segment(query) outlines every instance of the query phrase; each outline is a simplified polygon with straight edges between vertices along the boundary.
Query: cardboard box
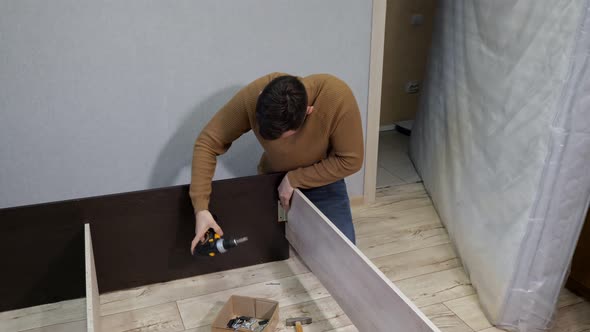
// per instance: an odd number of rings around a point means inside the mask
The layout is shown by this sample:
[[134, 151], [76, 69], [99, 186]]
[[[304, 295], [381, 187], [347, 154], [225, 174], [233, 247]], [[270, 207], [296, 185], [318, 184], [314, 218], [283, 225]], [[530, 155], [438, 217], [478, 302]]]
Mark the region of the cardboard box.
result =
[[270, 320], [263, 332], [270, 332], [274, 331], [278, 323], [279, 317], [278, 311], [279, 303], [271, 300], [240, 296], [232, 295], [217, 315], [212, 324], [211, 332], [216, 332], [235, 331], [227, 326], [228, 321], [238, 316], [247, 316], [262, 319], [266, 319]]

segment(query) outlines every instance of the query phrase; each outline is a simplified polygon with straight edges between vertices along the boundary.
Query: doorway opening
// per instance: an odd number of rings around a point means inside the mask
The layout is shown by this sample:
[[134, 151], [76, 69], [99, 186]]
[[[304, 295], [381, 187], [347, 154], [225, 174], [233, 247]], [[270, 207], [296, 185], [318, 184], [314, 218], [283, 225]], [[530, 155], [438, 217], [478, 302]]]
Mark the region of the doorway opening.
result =
[[413, 121], [417, 113], [422, 85], [426, 74], [427, 60], [432, 37], [436, 7], [436, 0], [421, 0], [409, 2], [400, 1], [388, 2], [385, 15], [383, 55], [383, 68], [381, 81], [379, 142], [378, 149], [376, 183], [376, 188], [420, 182], [421, 180], [412, 163], [409, 156], [409, 144]]

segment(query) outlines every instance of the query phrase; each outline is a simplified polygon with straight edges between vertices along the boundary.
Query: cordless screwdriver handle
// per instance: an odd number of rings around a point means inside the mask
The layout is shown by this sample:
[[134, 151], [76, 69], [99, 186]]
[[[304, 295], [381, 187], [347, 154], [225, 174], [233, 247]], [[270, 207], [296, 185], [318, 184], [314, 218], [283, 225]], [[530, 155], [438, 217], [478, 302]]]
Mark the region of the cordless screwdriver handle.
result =
[[246, 237], [238, 239], [224, 239], [211, 228], [205, 234], [205, 243], [199, 243], [195, 249], [195, 254], [203, 255], [213, 257], [218, 254], [222, 254], [227, 252], [230, 249], [235, 247], [239, 244], [248, 240], [248, 238]]

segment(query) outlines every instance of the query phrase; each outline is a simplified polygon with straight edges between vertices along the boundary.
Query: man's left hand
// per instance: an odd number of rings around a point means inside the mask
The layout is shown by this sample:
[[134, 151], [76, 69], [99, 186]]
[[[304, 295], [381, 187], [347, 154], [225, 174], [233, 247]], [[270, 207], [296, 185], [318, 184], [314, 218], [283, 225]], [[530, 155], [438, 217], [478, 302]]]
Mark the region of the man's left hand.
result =
[[290, 203], [294, 190], [290, 183], [287, 175], [285, 175], [278, 188], [278, 190], [280, 202], [283, 208], [287, 211], [289, 210], [290, 204]]

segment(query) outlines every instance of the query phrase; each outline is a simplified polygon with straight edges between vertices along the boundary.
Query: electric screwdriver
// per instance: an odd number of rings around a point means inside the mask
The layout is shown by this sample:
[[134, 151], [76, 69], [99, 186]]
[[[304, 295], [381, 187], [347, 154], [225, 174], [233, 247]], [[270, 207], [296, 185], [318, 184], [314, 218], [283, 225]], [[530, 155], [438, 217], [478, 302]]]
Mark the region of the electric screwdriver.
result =
[[248, 241], [248, 237], [244, 237], [237, 239], [224, 239], [211, 228], [210, 228], [205, 235], [205, 242], [200, 242], [196, 247], [194, 251], [194, 255], [205, 255], [213, 257], [217, 254], [222, 254], [227, 252], [228, 250], [237, 246], [241, 243]]

